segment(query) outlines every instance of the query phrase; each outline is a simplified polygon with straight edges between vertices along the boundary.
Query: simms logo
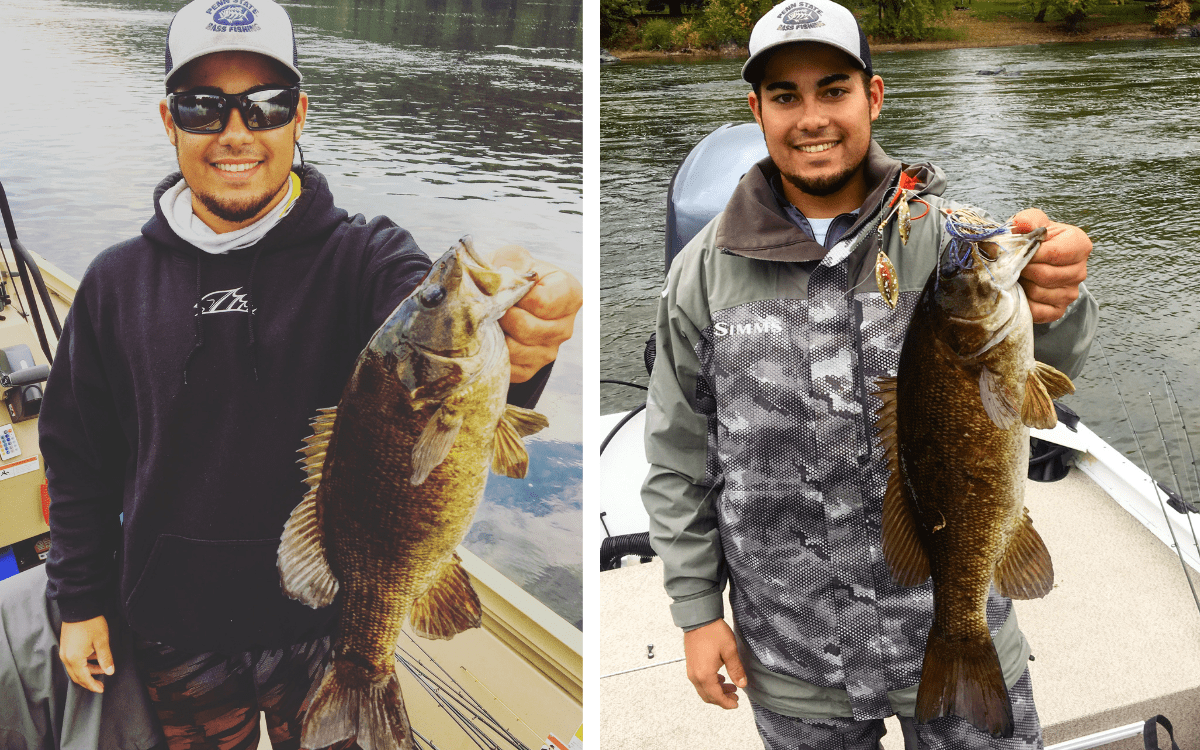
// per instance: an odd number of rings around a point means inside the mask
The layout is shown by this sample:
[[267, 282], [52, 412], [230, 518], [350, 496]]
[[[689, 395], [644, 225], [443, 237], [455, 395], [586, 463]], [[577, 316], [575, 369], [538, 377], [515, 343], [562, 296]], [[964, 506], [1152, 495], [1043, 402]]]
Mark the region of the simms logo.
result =
[[759, 334], [768, 333], [783, 333], [783, 326], [775, 320], [766, 319], [751, 323], [737, 324], [728, 324], [721, 322], [714, 323], [714, 334], [718, 336]]

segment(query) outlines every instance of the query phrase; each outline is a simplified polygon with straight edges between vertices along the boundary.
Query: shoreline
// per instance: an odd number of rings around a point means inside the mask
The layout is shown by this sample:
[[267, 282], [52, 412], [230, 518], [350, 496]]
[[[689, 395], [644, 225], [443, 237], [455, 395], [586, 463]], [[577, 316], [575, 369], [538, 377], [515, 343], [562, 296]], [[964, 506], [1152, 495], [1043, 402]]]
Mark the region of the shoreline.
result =
[[[1174, 38], [1171, 34], [1160, 34], [1154, 31], [1151, 18], [1142, 23], [1110, 23], [1073, 33], [1064, 32], [1061, 23], [1008, 20], [980, 21], [967, 12], [953, 12], [941, 26], [952, 30], [965, 32], [965, 39], [910, 42], [906, 43], [871, 43], [871, 53], [884, 53], [897, 51], [1003, 47], [1045, 44], [1149, 40]], [[731, 59], [748, 57], [748, 48], [729, 45], [719, 50], [655, 51], [610, 48], [607, 52], [623, 61]]]

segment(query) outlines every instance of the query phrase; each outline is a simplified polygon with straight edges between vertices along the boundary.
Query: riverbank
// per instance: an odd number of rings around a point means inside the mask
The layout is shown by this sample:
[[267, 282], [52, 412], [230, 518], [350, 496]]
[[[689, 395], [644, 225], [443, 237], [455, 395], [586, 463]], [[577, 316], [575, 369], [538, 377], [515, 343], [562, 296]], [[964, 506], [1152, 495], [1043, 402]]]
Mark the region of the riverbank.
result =
[[[938, 27], [933, 40], [902, 43], [886, 43], [871, 41], [872, 53], [909, 50], [998, 47], [1037, 44], [1151, 39], [1164, 38], [1153, 27], [1154, 14], [1143, 9], [1146, 3], [1134, 1], [1123, 7], [1104, 8], [1090, 16], [1076, 32], [1068, 31], [1061, 22], [1049, 21], [1041, 23], [996, 14], [985, 0], [972, 8], [952, 11]], [[707, 49], [675, 51], [623, 49], [609, 48], [609, 53], [623, 60], [650, 59], [710, 59], [748, 57], [748, 48], [728, 45], [718, 50]], [[1145, 21], [1130, 19], [1137, 13], [1145, 14]]]

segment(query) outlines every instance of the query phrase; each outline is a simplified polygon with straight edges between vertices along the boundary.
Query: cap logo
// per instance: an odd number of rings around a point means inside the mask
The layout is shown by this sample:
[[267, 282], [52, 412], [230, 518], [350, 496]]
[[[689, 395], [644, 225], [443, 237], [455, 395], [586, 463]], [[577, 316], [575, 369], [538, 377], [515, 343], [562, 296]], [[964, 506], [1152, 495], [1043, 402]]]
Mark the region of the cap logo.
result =
[[805, 2], [796, 2], [785, 7], [781, 13], [779, 31], [789, 31], [801, 29], [810, 29], [825, 26], [821, 19], [822, 11], [815, 6]]
[[212, 17], [212, 21], [206, 26], [209, 31], [224, 31], [247, 32], [261, 29], [255, 22], [256, 8], [245, 0], [217, 0], [207, 11]]

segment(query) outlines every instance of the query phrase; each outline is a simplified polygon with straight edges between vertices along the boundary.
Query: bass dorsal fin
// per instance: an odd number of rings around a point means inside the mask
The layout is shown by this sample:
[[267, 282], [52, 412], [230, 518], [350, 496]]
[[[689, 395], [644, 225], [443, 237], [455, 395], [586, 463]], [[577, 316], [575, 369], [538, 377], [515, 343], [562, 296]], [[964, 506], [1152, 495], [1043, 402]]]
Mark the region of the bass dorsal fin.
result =
[[329, 565], [319, 518], [316, 500], [328, 447], [336, 418], [336, 406], [321, 410], [311, 422], [315, 433], [304, 440], [306, 446], [298, 451], [304, 455], [299, 462], [303, 465], [307, 476], [305, 482], [310, 488], [302, 500], [293, 510], [284, 528], [278, 553], [277, 565], [283, 590], [287, 595], [313, 608], [319, 608], [331, 604], [340, 585]]
[[895, 377], [877, 378], [877, 396], [883, 403], [876, 421], [877, 432], [889, 472], [883, 507], [882, 532], [883, 554], [896, 583], [902, 586], [915, 586], [924, 583], [930, 576], [930, 561], [917, 531], [916, 508], [902, 476], [896, 427], [897, 386]]

